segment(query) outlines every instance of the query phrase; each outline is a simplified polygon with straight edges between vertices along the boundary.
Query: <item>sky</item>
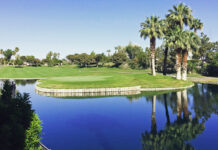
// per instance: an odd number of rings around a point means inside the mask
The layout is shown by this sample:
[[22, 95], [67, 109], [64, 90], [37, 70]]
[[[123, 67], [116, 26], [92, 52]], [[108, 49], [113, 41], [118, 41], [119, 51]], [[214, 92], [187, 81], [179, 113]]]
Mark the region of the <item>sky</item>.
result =
[[145, 40], [141, 38], [139, 33], [140, 27], [140, 23], [152, 15], [158, 16], [164, 18], [168, 11], [174, 5], [182, 2], [190, 6], [193, 11], [193, 16], [200, 19], [204, 24], [203, 32], [209, 36], [212, 41], [218, 41], [218, 21], [217, 17], [218, 13], [218, 0], [134, 0], [0, 0], [0, 48], [5, 49], [14, 49], [16, 46], [20, 48], [19, 55], [33, 55], [39, 58], [44, 58], [49, 51], [59, 52], [62, 58], [69, 54], [80, 53], [89, 53], [92, 51], [99, 53], [105, 52], [110, 48], [113, 52], [115, 46], [122, 45], [126, 45], [130, 42], [140, 45], [144, 48], [149, 46], [149, 40]]

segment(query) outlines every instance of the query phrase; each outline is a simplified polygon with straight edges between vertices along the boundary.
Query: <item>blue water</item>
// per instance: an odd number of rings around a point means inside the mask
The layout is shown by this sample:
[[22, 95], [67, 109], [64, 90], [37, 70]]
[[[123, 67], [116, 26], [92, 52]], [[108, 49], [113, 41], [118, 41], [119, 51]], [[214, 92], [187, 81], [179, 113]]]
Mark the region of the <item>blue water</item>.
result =
[[[123, 96], [119, 97], [109, 97], [77, 99], [66, 99], [40, 96], [34, 92], [34, 84], [27, 84], [25, 85], [18, 85], [17, 88], [19, 92], [24, 93], [22, 92], [30, 93], [32, 106], [35, 111], [39, 116], [43, 123], [43, 128], [42, 143], [53, 150], [130, 150], [153, 149], [159, 149], [163, 146], [167, 147], [167, 149], [191, 149], [189, 148], [202, 150], [207, 149], [214, 150], [218, 150], [218, 86], [203, 84], [198, 84], [194, 87], [187, 90], [188, 106], [189, 119], [184, 119], [185, 113], [183, 98], [182, 100], [180, 120], [177, 116], [177, 101], [176, 92], [168, 93], [167, 92], [165, 100], [163, 94], [157, 93], [155, 116], [156, 125], [152, 124], [152, 101], [154, 101], [154, 96], [151, 94], [145, 93], [135, 97], [127, 97]], [[189, 134], [192, 130], [185, 129], [180, 133], [175, 133], [175, 135], [179, 137], [177, 142], [175, 137], [170, 140], [174, 133], [171, 133], [167, 128], [181, 128], [187, 125], [194, 126], [192, 122], [198, 117], [198, 123], [194, 124], [201, 124], [204, 130], [196, 129], [197, 133], [193, 128], [194, 135], [186, 138], [186, 134]], [[152, 135], [158, 137], [163, 134], [162, 139], [166, 138], [165, 142], [172, 141], [172, 144], [168, 145], [159, 141], [153, 144], [144, 144], [151, 139]], [[165, 101], [168, 110], [168, 114], [171, 122], [167, 124]], [[143, 137], [145, 133], [150, 136], [144, 140]], [[174, 144], [179, 142], [182, 142], [179, 146]], [[152, 129], [152, 128], [155, 128], [155, 134]], [[177, 126], [175, 126], [175, 122], [177, 122]]]

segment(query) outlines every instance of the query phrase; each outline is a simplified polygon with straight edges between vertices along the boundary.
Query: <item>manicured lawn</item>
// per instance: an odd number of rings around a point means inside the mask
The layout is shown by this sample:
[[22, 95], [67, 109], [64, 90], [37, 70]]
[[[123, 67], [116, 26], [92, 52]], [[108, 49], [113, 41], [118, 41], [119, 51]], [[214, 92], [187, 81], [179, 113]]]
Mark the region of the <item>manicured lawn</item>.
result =
[[0, 69], [0, 78], [46, 78], [40, 80], [39, 87], [52, 88], [70, 89], [77, 88], [102, 88], [117, 87], [140, 86], [144, 88], [152, 88], [173, 87], [179, 87], [186, 86], [192, 84], [189, 82], [179, 81], [173, 78], [168, 76], [158, 75], [154, 77], [147, 72], [149, 71], [139, 70], [124, 70], [116, 68], [78, 68], [70, 66], [64, 66], [62, 67], [28, 67], [20, 68], [8, 67], [4, 67]]
[[78, 68], [74, 66], [70, 66], [52, 67], [45, 67], [47, 66], [39, 67], [30, 67], [16, 68], [12, 66], [2, 67], [1, 65], [0, 70], [0, 78], [38, 78], [55, 77], [72, 76], [76, 75], [83, 74], [83, 72], [124, 72], [122, 73], [128, 72], [126, 73], [133, 72], [137, 72], [141, 73], [143, 72], [147, 72], [149, 71], [133, 70], [123, 70], [116, 68]]

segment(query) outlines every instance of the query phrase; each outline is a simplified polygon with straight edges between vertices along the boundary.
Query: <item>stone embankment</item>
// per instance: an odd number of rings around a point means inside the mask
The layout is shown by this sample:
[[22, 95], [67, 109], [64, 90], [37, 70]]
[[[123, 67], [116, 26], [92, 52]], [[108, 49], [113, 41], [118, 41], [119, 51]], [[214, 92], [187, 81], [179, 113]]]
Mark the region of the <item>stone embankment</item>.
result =
[[175, 90], [179, 90], [189, 88], [193, 86], [195, 84], [185, 87], [167, 88], [141, 88], [141, 86], [127, 87], [106, 88], [98, 88], [80, 89], [51, 89], [39, 87], [37, 82], [35, 88], [36, 92], [41, 95], [45, 96], [60, 97], [79, 97], [98, 96], [107, 96], [130, 95], [134, 95], [139, 94], [143, 91], [162, 91]]

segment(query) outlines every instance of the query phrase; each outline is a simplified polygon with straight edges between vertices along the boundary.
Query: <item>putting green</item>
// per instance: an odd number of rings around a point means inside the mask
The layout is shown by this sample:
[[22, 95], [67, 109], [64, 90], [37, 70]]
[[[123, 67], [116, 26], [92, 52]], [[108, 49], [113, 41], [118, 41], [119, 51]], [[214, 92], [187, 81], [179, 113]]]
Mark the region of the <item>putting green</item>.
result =
[[102, 81], [107, 80], [105, 79], [112, 77], [110, 76], [75, 76], [71, 77], [57, 77], [49, 78], [46, 80], [61, 82], [89, 82], [98, 81]]

